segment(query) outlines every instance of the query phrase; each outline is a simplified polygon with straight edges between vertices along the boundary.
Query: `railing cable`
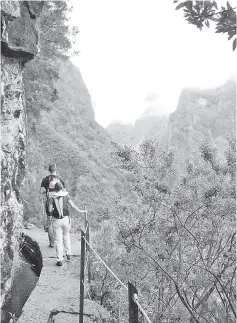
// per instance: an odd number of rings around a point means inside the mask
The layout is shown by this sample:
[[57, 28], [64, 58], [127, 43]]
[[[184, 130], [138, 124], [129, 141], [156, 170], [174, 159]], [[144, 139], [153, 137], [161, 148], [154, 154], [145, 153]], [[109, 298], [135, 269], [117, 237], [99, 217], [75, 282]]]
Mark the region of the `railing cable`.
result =
[[128, 288], [117, 276], [108, 266], [102, 259], [90, 244], [86, 239], [84, 236], [83, 239], [84, 239], [86, 243], [94, 253], [97, 257], [104, 265], [115, 278], [127, 291], [128, 289]]
[[22, 199], [22, 201], [31, 206], [37, 206], [40, 204], [38, 203], [31, 203], [27, 202], [24, 198], [20, 198]]
[[151, 321], [144, 310], [140, 304], [138, 300], [138, 295], [136, 294], [133, 295], [133, 300], [137, 305], [143, 315], [147, 321], [148, 323], [152, 323]]
[[[91, 250], [93, 251], [96, 256], [103, 264], [106, 268], [114, 277], [128, 292], [128, 288], [118, 277], [108, 266], [98, 254], [86, 239], [84, 236], [82, 237]], [[138, 295], [135, 293], [134, 292], [133, 299], [133, 300], [137, 305], [144, 317], [147, 321], [148, 323], [152, 323], [151, 321], [142, 307], [138, 300]]]

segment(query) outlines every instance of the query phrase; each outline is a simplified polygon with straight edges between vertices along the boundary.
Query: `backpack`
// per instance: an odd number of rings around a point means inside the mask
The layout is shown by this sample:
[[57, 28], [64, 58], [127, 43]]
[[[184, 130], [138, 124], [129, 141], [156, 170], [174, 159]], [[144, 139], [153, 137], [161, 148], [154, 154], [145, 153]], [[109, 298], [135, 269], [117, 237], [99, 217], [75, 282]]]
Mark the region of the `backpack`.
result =
[[59, 197], [52, 197], [53, 203], [53, 207], [52, 216], [58, 219], [62, 218], [66, 216], [69, 216], [69, 212], [68, 208], [66, 200], [65, 202], [65, 197], [61, 196]]
[[58, 179], [57, 175], [49, 175], [49, 179], [48, 177], [49, 180], [47, 194], [49, 199], [50, 198], [52, 194], [52, 192], [55, 192], [55, 184], [59, 182], [61, 182], [59, 178]]
[[49, 182], [48, 187], [49, 191], [55, 191], [55, 184], [59, 182], [61, 182], [59, 178], [58, 179], [57, 175], [49, 175]]

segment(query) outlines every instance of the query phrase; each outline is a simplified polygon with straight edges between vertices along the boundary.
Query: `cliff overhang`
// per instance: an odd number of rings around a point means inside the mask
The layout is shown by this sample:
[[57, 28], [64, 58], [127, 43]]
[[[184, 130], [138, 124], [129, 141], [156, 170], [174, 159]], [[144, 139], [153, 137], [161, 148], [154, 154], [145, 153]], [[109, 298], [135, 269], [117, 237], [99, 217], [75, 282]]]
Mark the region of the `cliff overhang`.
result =
[[32, 60], [39, 51], [39, 36], [37, 28], [37, 17], [39, 16], [42, 9], [43, 3], [42, 1], [23, 1], [19, 2], [15, 1], [1, 1], [1, 32], [2, 36], [1, 41], [1, 52], [3, 56], [8, 57], [15, 58], [19, 60], [24, 63], [30, 60]]

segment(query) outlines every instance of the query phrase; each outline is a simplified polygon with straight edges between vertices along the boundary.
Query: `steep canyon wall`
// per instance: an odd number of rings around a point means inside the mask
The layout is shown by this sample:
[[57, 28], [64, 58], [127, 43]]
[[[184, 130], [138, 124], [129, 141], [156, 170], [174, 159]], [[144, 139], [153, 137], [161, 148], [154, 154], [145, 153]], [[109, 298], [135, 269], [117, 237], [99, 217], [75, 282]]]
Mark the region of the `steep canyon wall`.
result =
[[39, 17], [43, 3], [39, 1], [1, 1], [1, 32], [2, 36], [1, 41], [1, 92], [1, 237], [1, 253], [2, 257], [1, 276], [1, 286], [2, 304], [4, 301], [5, 297], [11, 286], [13, 274], [16, 269], [18, 260], [19, 236], [22, 224], [23, 209], [20, 197], [20, 188], [25, 175], [26, 163], [25, 147], [26, 127], [26, 121], [24, 95], [24, 88], [22, 74], [25, 63], [34, 58], [38, 51], [37, 17]]

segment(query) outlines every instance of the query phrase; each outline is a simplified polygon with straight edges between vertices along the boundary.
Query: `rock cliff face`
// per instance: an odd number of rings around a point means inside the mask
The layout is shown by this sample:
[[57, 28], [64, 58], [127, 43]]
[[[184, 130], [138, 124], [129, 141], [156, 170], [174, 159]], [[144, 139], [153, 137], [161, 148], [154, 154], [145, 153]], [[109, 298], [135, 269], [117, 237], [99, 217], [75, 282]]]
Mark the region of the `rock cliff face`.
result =
[[[34, 224], [38, 224], [42, 223], [42, 217], [41, 206], [38, 195], [39, 186], [43, 177], [47, 175], [48, 165], [53, 162], [57, 164], [57, 170], [64, 180], [70, 195], [78, 206], [86, 205], [90, 213], [90, 225], [97, 228], [100, 224], [103, 218], [108, 216], [108, 208], [115, 206], [116, 197], [125, 190], [127, 185], [124, 175], [118, 170], [112, 167], [115, 162], [110, 153], [115, 149], [111, 144], [111, 139], [107, 132], [95, 121], [90, 95], [85, 85], [79, 69], [74, 66], [69, 60], [60, 60], [58, 66], [59, 78], [54, 86], [58, 94], [58, 99], [53, 102], [51, 110], [47, 110], [41, 111], [41, 117], [36, 126], [27, 143], [27, 161], [29, 171], [25, 179], [23, 189], [24, 199], [27, 201], [34, 201], [34, 207], [24, 202], [24, 214], [25, 220], [35, 221]], [[75, 228], [79, 229], [80, 225], [77, 219]]]
[[228, 136], [235, 133], [236, 117], [236, 113], [235, 109], [236, 105], [236, 81], [231, 79], [223, 85], [217, 88], [205, 90], [195, 89], [187, 89], [183, 90], [180, 96], [178, 106], [176, 111], [170, 115], [168, 127], [166, 133], [166, 139], [170, 148], [174, 148], [177, 152], [178, 164], [182, 165], [186, 159], [192, 158], [193, 153], [201, 142], [206, 140], [212, 144], [216, 149], [220, 159], [224, 158], [224, 152], [227, 146], [227, 140]]
[[2, 35], [1, 44], [1, 69], [2, 73], [1, 104], [2, 111], [1, 112], [1, 207], [2, 211], [1, 218], [2, 220], [1, 237], [2, 268], [1, 266], [1, 294], [3, 303], [7, 293], [11, 287], [13, 273], [16, 268], [18, 259], [18, 249], [19, 245], [18, 238], [22, 223], [23, 210], [20, 198], [20, 190], [21, 184], [24, 178], [26, 165], [25, 154], [25, 117], [24, 88], [22, 78], [22, 73], [25, 63], [34, 58], [38, 51], [38, 40], [36, 24], [38, 15], [40, 14], [42, 3], [37, 1], [32, 2], [24, 1], [20, 2], [16, 1], [1, 1], [1, 31]]

